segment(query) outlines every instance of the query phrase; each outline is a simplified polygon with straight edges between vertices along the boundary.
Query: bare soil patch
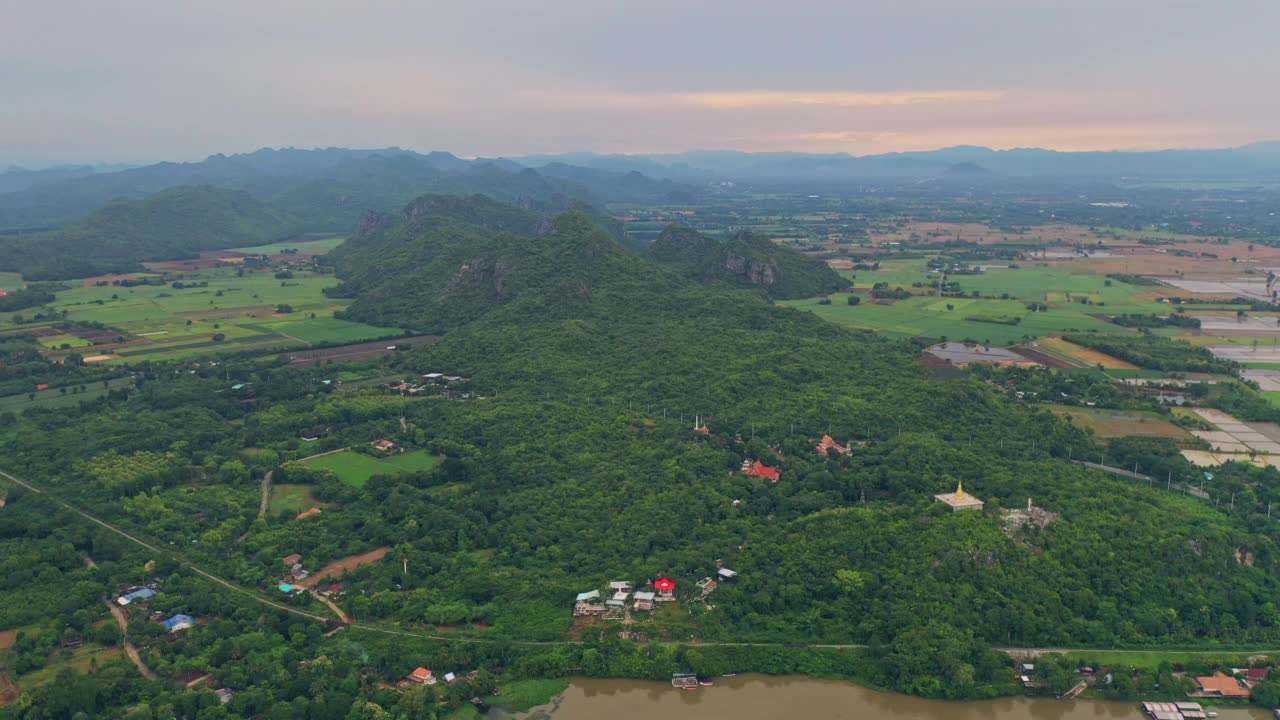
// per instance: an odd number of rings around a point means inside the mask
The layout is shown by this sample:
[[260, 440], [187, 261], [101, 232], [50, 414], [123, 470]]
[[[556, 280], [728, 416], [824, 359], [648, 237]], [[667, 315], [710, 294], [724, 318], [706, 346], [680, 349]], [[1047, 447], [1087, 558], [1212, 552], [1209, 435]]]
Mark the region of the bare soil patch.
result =
[[335, 561], [297, 584], [302, 587], [309, 588], [314, 587], [323, 580], [335, 578], [348, 571], [353, 570], [361, 565], [380, 561], [389, 551], [391, 547], [383, 547], [363, 554], [351, 556]]
[[341, 362], [372, 359], [389, 355], [396, 350], [390, 348], [406, 345], [417, 347], [437, 341], [438, 336], [414, 336], [410, 337], [400, 337], [377, 341], [295, 352], [290, 354], [290, 366], [305, 367], [318, 365], [328, 362]]
[[8, 630], [4, 631], [0, 631], [0, 650], [4, 650], [12, 647], [15, 643], [17, 634], [15, 630]]

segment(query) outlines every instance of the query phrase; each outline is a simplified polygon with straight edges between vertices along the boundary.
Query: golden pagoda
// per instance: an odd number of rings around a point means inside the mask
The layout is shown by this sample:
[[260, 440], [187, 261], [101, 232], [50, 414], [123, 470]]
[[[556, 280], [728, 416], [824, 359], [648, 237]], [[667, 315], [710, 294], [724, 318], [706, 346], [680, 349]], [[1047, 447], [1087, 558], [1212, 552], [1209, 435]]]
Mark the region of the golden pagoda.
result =
[[948, 505], [956, 512], [966, 510], [982, 510], [985, 504], [984, 501], [966, 493], [961, 479], [958, 483], [955, 492], [935, 495], [935, 499]]

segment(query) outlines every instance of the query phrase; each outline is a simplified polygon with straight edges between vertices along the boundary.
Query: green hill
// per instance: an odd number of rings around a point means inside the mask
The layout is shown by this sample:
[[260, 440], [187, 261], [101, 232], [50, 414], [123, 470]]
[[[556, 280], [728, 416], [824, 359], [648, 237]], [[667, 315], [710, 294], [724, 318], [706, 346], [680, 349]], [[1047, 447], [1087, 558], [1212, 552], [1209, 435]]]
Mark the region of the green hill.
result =
[[778, 299], [795, 299], [828, 294], [846, 286], [847, 282], [822, 261], [807, 257], [789, 248], [779, 246], [766, 237], [746, 231], [739, 232], [728, 240], [720, 241], [683, 226], [673, 225], [667, 227], [649, 247], [648, 252], [653, 259], [677, 269], [689, 277], [705, 282], [764, 289], [770, 297]]
[[493, 309], [523, 299], [546, 303], [546, 312], [555, 316], [591, 300], [593, 293], [627, 283], [649, 265], [617, 244], [611, 234], [594, 223], [588, 210], [567, 213], [554, 220], [532, 211], [505, 205], [482, 195], [468, 197], [426, 196], [409, 205], [399, 217], [371, 214], [359, 233], [331, 256], [343, 283], [333, 293], [355, 299], [342, 317], [379, 324], [411, 323], [404, 326], [433, 332], [451, 329], [480, 318]]
[[185, 186], [166, 190], [141, 200], [116, 200], [81, 221], [56, 231], [0, 239], [0, 270], [21, 272], [27, 280], [64, 279], [107, 273], [139, 270], [143, 260], [174, 259], [194, 256], [198, 251], [261, 244], [288, 237], [297, 231], [298, 223], [285, 214], [272, 210], [243, 191]]

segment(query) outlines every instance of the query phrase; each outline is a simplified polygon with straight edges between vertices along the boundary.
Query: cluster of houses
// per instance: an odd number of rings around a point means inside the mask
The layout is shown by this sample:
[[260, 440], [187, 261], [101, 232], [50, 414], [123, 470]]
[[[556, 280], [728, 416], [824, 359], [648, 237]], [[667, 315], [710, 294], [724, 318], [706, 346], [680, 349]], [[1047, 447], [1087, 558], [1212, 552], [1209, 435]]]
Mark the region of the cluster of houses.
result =
[[303, 566], [301, 562], [302, 558], [300, 554], [294, 553], [282, 558], [282, 562], [287, 571], [286, 575], [282, 579], [278, 587], [281, 592], [288, 594], [305, 592], [305, 589], [295, 584], [308, 578], [310, 574]]
[[[598, 589], [578, 593], [575, 598], [573, 613], [575, 617], [618, 616], [625, 612], [628, 608], [633, 611], [648, 612], [655, 610], [658, 603], [676, 601], [676, 583], [668, 578], [662, 577], [638, 590], [629, 581], [614, 581], [608, 584], [607, 596]], [[736, 581], [738, 573], [728, 568], [720, 567], [715, 578], [707, 577], [697, 583], [699, 593], [698, 599], [704, 598], [717, 588], [718, 582], [731, 583]]]
[[[396, 683], [396, 687], [402, 689], [415, 686], [435, 686], [442, 680], [435, 677], [432, 670], [422, 667], [418, 667]], [[452, 686], [461, 680], [474, 681], [479, 675], [479, 671], [475, 670], [460, 676], [452, 672], [446, 673], [442, 679], [446, 686]]]
[[443, 394], [450, 397], [470, 398], [471, 394], [466, 392], [456, 393], [455, 386], [467, 382], [468, 378], [460, 376], [434, 372], [421, 375], [422, 382], [418, 382], [407, 380], [382, 384], [379, 388], [402, 395], [414, 396], [428, 394]]

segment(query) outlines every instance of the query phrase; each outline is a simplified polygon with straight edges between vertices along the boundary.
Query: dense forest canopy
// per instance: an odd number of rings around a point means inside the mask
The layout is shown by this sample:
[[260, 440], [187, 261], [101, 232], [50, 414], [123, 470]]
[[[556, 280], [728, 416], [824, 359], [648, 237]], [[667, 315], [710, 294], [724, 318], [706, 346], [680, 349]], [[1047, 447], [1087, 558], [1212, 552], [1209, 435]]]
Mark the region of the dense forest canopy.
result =
[[[25, 673], [55, 659], [68, 630], [106, 649], [118, 643], [101, 597], [139, 583], [157, 586], [156, 612], [199, 615], [189, 634], [170, 638], [146, 613], [135, 615], [128, 634], [165, 680], [144, 681], [116, 659], [94, 675], [62, 677], [72, 696], [42, 684], [0, 717], [41, 718], [84, 712], [114, 717], [145, 704], [151, 716], [341, 718], [373, 708], [409, 719], [438, 716], [492, 686], [492, 677], [545, 678], [570, 674], [662, 679], [674, 672], [803, 672], [839, 676], [933, 697], [981, 697], [1014, 691], [1011, 661], [991, 646], [1265, 645], [1280, 642], [1280, 546], [1263, 508], [1280, 494], [1280, 472], [1266, 468], [1223, 473], [1251, 490], [1229, 508], [1086, 468], [1070, 460], [1106, 453], [1167, 457], [1167, 449], [1141, 444], [1107, 446], [1051, 413], [995, 389], [995, 378], [1059, 387], [1022, 369], [945, 381], [918, 364], [916, 343], [837, 327], [809, 313], [780, 307], [756, 287], [706, 272], [728, 252], [775, 264], [787, 294], [834, 281], [810, 260], [753, 235], [722, 241], [675, 226], [647, 254], [630, 252], [596, 211], [565, 198], [518, 207], [488, 197], [428, 195], [393, 213], [368, 213], [354, 237], [330, 256], [352, 319], [443, 336], [380, 361], [292, 368], [287, 357], [234, 357], [131, 365], [130, 380], [73, 407], [0, 413], [0, 469], [40, 484], [43, 494], [12, 487], [0, 512], [0, 629], [20, 628], [13, 660]], [[677, 580], [681, 600], [642, 626], [651, 643], [624, 640], [613, 622], [577, 624], [570, 613], [575, 595], [622, 578], [642, 585], [660, 576]], [[372, 550], [380, 559], [345, 573], [340, 606], [363, 626], [326, 637], [330, 624], [260, 603], [268, 595], [290, 610], [330, 613], [309, 596], [280, 594], [281, 558], [299, 553], [311, 570]], [[336, 470], [298, 461], [336, 451], [383, 469], [380, 440], [434, 457], [432, 464], [346, 482]], [[425, 665], [482, 672], [459, 689], [402, 693], [382, 687]], [[41, 359], [32, 336], [13, 334], [0, 341], [0, 358], [15, 383], [30, 385]], [[267, 474], [275, 485], [314, 499], [316, 514], [260, 503]], [[169, 679], [209, 673], [238, 694], [224, 707], [207, 688], [179, 689]], [[148, 551], [58, 508], [57, 499], [87, 510], [151, 545]], [[1146, 362], [1201, 362], [1136, 335], [1130, 350]], [[110, 366], [63, 365], [56, 383], [109, 381]], [[986, 509], [958, 514], [933, 498], [962, 484]], [[722, 564], [740, 575], [701, 604], [693, 588]], [[416, 396], [396, 389], [432, 374], [453, 377], [460, 386]], [[434, 642], [391, 633], [452, 634], [475, 643]], [[779, 471], [777, 482], [742, 472], [756, 461]], [[834, 438], [848, 453], [819, 451], [822, 436]], [[192, 565], [226, 579], [239, 592], [192, 572]], [[831, 643], [866, 645], [847, 649], [801, 647]]]
[[739, 231], [726, 240], [718, 240], [686, 227], [673, 225], [665, 229], [647, 249], [652, 258], [702, 282], [724, 283], [733, 286], [763, 289], [770, 297], [778, 299], [794, 299], [825, 295], [848, 286], [847, 282], [824, 261], [803, 255], [793, 249], [776, 244], [770, 238], [748, 231]]

